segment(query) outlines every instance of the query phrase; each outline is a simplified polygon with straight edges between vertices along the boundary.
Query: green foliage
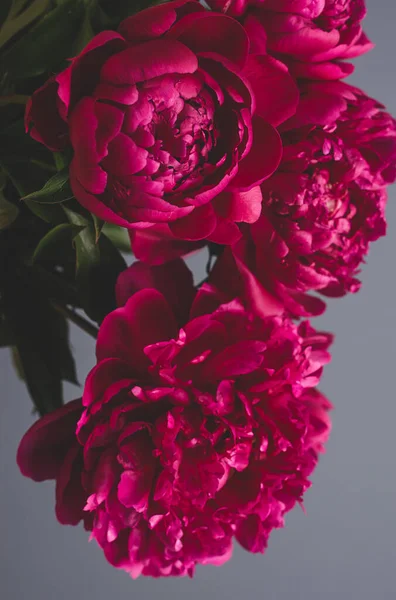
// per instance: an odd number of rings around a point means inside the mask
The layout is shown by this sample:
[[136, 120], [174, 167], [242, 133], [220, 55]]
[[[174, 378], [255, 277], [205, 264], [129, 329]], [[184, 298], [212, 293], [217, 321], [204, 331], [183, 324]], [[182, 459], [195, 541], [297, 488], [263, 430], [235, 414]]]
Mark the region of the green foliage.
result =
[[19, 215], [19, 210], [17, 206], [13, 203], [7, 200], [5, 196], [4, 191], [6, 184], [6, 178], [3, 170], [0, 177], [0, 231], [12, 225], [12, 224], [16, 219]]
[[49, 12], [25, 35], [20, 38], [3, 56], [3, 68], [7, 76], [17, 81], [50, 72], [57, 67], [61, 66], [65, 59], [73, 55], [72, 50], [76, 40], [76, 31], [82, 28], [85, 15], [85, 9], [84, 0], [66, 0]]
[[25, 106], [31, 94], [51, 76], [67, 66], [69, 60], [80, 52], [93, 36], [104, 29], [115, 28], [123, 18], [153, 3], [146, 0], [0, 0], [0, 347], [9, 347], [16, 372], [25, 382], [37, 411], [42, 414], [52, 411], [63, 403], [63, 381], [77, 382], [75, 365], [69, 339], [68, 320], [72, 321], [94, 336], [97, 328], [91, 322], [100, 323], [107, 314], [116, 308], [115, 285], [118, 276], [126, 267], [121, 252], [130, 252], [129, 236], [125, 230], [104, 223], [79, 205], [74, 198], [69, 182], [69, 165], [72, 154], [71, 148], [63, 153], [53, 153], [27, 135], [24, 123]]
[[46, 182], [42, 189], [31, 193], [24, 197], [23, 200], [28, 200], [40, 203], [41, 204], [56, 204], [64, 202], [73, 198], [73, 194], [69, 185], [69, 170], [67, 167], [58, 172]]
[[67, 223], [61, 223], [52, 229], [43, 237], [42, 237], [35, 250], [32, 257], [32, 262], [34, 263], [41, 259], [41, 260], [56, 250], [56, 248], [63, 239], [67, 239], [71, 242], [74, 236], [78, 235], [83, 228]]
[[142, 10], [163, 2], [165, 0], [99, 0], [99, 5], [103, 12], [102, 19], [108, 22], [108, 26], [115, 27], [124, 19]]
[[13, 0], [3, 0], [0, 5], [0, 27], [3, 27], [3, 25], [7, 19], [8, 16], [12, 5], [13, 4]]
[[19, 214], [19, 210], [17, 206], [7, 200], [2, 192], [0, 192], [0, 230], [4, 229], [11, 226], [12, 224], [17, 218]]
[[112, 224], [106, 223], [103, 227], [103, 232], [109, 239], [113, 244], [119, 250], [123, 253], [131, 253], [131, 245], [129, 236], [127, 230]]
[[116, 308], [115, 295], [114, 290], [117, 277], [126, 267], [125, 262], [120, 253], [106, 236], [97, 237], [97, 231], [93, 220], [74, 211], [69, 208], [63, 207], [72, 226], [83, 228], [74, 238], [74, 242], [76, 253], [76, 281], [83, 308], [88, 316], [99, 324], [108, 313]]
[[8, 276], [3, 284], [2, 305], [7, 326], [12, 334], [12, 341], [17, 351], [20, 364], [27, 387], [37, 410], [41, 414], [49, 412], [62, 405], [63, 400], [62, 381], [77, 382], [74, 360], [70, 349], [68, 337], [68, 324], [63, 315], [59, 313], [37, 284], [32, 272], [22, 266], [15, 266], [16, 271], [14, 277]]
[[44, 14], [47, 9], [51, 4], [51, 0], [34, 0], [30, 1], [24, 0], [1, 0], [5, 2], [5, 7], [0, 10], [4, 11], [5, 16], [2, 27], [0, 31], [0, 48], [4, 46], [15, 36], [26, 28]]

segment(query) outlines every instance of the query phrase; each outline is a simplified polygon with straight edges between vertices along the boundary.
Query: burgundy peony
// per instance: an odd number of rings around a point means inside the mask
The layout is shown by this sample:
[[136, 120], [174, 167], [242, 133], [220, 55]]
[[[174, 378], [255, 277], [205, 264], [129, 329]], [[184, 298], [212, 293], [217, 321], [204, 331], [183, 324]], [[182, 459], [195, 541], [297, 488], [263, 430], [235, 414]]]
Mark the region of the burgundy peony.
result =
[[372, 49], [373, 45], [362, 30], [361, 22], [367, 14], [364, 0], [211, 0], [207, 2], [214, 9], [242, 19], [249, 33], [252, 44], [252, 51], [266, 51], [284, 61], [296, 77], [306, 77], [314, 79], [337, 79], [350, 74], [353, 70], [353, 65], [340, 61], [356, 57]]
[[[91, 212], [106, 221], [132, 229], [140, 230], [156, 225], [169, 227], [170, 234], [180, 239], [193, 240], [221, 238], [233, 242], [238, 232], [236, 224], [259, 213], [261, 197], [258, 185], [275, 171], [281, 157], [281, 142], [275, 126], [293, 114], [298, 100], [296, 85], [285, 67], [269, 57], [258, 59], [248, 55], [249, 41], [243, 27], [231, 17], [208, 12], [196, 0], [177, 0], [139, 12], [122, 23], [118, 33], [107, 31], [98, 34], [63, 72], [51, 79], [33, 95], [26, 112], [26, 125], [33, 137], [55, 152], [71, 145], [74, 153], [70, 169], [71, 186], [78, 201]], [[213, 200], [226, 186], [234, 190], [231, 201], [219, 211]], [[256, 98], [253, 80], [260, 80], [264, 88]], [[275, 75], [282, 85], [271, 86]], [[253, 83], [248, 85], [247, 73]]]
[[181, 261], [152, 269], [137, 263], [121, 276], [116, 290], [122, 307], [107, 316], [101, 327], [97, 344], [97, 364], [87, 378], [82, 401], [71, 403], [35, 423], [21, 441], [17, 460], [23, 473], [37, 481], [56, 478], [56, 514], [61, 523], [75, 524], [82, 519], [103, 550], [110, 563], [136, 576], [192, 575], [196, 564], [220, 564], [230, 558], [234, 536], [248, 551], [263, 552], [272, 528], [282, 526], [284, 514], [301, 501], [329, 431], [329, 402], [315, 389], [324, 364], [330, 359], [327, 350], [332, 336], [314, 331], [307, 321], [297, 326], [283, 316], [260, 320], [249, 313], [237, 299], [225, 304], [216, 290], [206, 284], [197, 294], [192, 287], [191, 275]]
[[357, 89], [340, 82], [323, 82], [303, 85], [301, 100], [297, 113], [282, 129], [284, 156], [278, 172], [262, 185], [263, 209], [260, 218], [248, 228], [244, 228], [243, 238], [233, 248], [232, 253], [227, 250], [217, 265], [212, 280], [230, 295], [245, 293], [245, 298], [257, 306], [261, 295], [265, 300], [264, 308], [268, 306], [268, 293], [274, 297], [271, 302], [279, 303], [296, 316], [317, 314], [323, 311], [325, 306], [321, 300], [307, 295], [312, 289], [328, 296], [338, 296], [357, 291], [360, 285], [357, 275], [371, 243], [386, 233], [385, 209], [386, 199], [386, 186], [396, 179], [396, 123], [380, 104]]

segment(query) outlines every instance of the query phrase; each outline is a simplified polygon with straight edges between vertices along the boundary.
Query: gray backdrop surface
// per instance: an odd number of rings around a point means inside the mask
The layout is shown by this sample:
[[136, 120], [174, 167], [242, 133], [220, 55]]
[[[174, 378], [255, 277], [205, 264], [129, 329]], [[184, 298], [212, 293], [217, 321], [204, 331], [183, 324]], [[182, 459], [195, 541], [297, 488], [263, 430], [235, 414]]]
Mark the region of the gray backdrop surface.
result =
[[[396, 273], [394, 258], [396, 254], [396, 187], [390, 190], [388, 210], [389, 236], [374, 245], [363, 273], [364, 286], [358, 295], [330, 302], [326, 315], [316, 321], [316, 325], [336, 333], [333, 363], [327, 368], [321, 388], [335, 405], [332, 439], [313, 479], [314, 484], [305, 499], [306, 515], [298, 508], [287, 517], [286, 528], [273, 533], [266, 555], [252, 556], [236, 546], [233, 559], [222, 568], [210, 567], [198, 568], [195, 580], [131, 580], [126, 574], [109, 567], [94, 541], [89, 544], [83, 528], [61, 527], [54, 517], [54, 487], [52, 483], [36, 484], [22, 477], [14, 463], [18, 441], [32, 422], [31, 404], [23, 384], [15, 378], [7, 350], [0, 350], [1, 389], [0, 414], [0, 597], [5, 600], [69, 600], [73, 598], [89, 600], [152, 598], [199, 600], [204, 596], [209, 599], [260, 598], [264, 600], [345, 600], [378, 600], [395, 598], [396, 591], [396, 458], [395, 443], [396, 405], [394, 397], [396, 365], [396, 322], [395, 311]], [[368, 0], [369, 13], [365, 29], [378, 46], [373, 52], [357, 61], [357, 73], [349, 80], [382, 101], [396, 114], [395, 52], [396, 48], [396, 2], [392, 0]], [[94, 364], [93, 344], [86, 336], [73, 329], [72, 336], [81, 381]], [[196, 273], [203, 270], [203, 258], [195, 257], [192, 262]], [[78, 392], [70, 386], [66, 391], [68, 400], [76, 396]]]

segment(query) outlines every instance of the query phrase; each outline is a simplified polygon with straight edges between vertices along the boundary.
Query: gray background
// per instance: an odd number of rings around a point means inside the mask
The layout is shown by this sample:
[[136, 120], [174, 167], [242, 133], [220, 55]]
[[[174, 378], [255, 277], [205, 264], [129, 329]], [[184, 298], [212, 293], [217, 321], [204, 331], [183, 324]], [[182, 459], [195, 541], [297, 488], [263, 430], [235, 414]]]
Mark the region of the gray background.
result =
[[[325, 317], [316, 320], [316, 325], [336, 332], [333, 363], [327, 368], [321, 387], [335, 405], [333, 435], [305, 500], [307, 516], [298, 508], [288, 516], [286, 529], [274, 532], [266, 555], [253, 556], [236, 547], [233, 559], [222, 568], [210, 567], [198, 568], [195, 580], [131, 580], [126, 574], [109, 567], [94, 541], [89, 544], [82, 528], [62, 527], [56, 522], [54, 514], [54, 489], [52, 483], [36, 484], [20, 475], [15, 463], [16, 445], [32, 421], [31, 404], [23, 384], [15, 378], [7, 350], [0, 350], [1, 389], [0, 416], [0, 597], [4, 600], [68, 600], [75, 598], [89, 600], [140, 598], [155, 599], [160, 592], [164, 598], [198, 600], [204, 595], [207, 599], [261, 598], [268, 600], [329, 600], [381, 600], [394, 598], [396, 586], [396, 455], [394, 446], [396, 414], [394, 387], [396, 368], [396, 327], [395, 314], [396, 270], [394, 264], [396, 249], [396, 187], [390, 190], [388, 210], [389, 236], [374, 245], [363, 273], [364, 288], [357, 296], [331, 302]], [[396, 114], [395, 82], [396, 4], [393, 0], [368, 0], [369, 13], [365, 29], [378, 46], [373, 52], [357, 61], [357, 73], [349, 80], [382, 101]], [[93, 345], [87, 337], [72, 330], [81, 381], [93, 364]], [[202, 259], [194, 258], [195, 271], [203, 270]], [[68, 400], [79, 394], [71, 386], [67, 388]]]

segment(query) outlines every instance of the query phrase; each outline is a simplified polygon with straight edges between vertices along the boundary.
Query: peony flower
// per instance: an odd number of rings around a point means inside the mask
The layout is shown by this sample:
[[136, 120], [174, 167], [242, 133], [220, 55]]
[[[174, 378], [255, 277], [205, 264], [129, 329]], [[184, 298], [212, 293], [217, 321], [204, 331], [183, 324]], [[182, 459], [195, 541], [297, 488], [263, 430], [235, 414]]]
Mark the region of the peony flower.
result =
[[338, 79], [350, 74], [353, 70], [353, 65], [339, 61], [354, 58], [372, 49], [373, 45], [362, 30], [361, 23], [366, 15], [365, 0], [212, 0], [208, 2], [214, 10], [221, 11], [241, 19], [249, 33], [253, 52], [267, 51], [287, 64], [293, 74], [297, 77], [317, 79]]
[[272, 528], [283, 526], [284, 514], [301, 500], [329, 432], [329, 402], [315, 389], [328, 356], [331, 335], [317, 332], [306, 322], [296, 325], [282, 315], [259, 320], [236, 299], [225, 304], [216, 290], [207, 284], [198, 292], [193, 291], [191, 275], [183, 263], [176, 261], [155, 269], [136, 263], [120, 276], [116, 290], [121, 307], [104, 318], [97, 341], [97, 364], [86, 379], [83, 397], [40, 419], [25, 435], [18, 450], [18, 463], [23, 474], [35, 480], [56, 479], [56, 513], [60, 523], [75, 524], [81, 519], [101, 546], [108, 561], [135, 577], [141, 574], [155, 576], [192, 575], [196, 564], [221, 564], [231, 556], [233, 537], [251, 552], [264, 552]]
[[284, 155], [279, 170], [262, 186], [263, 208], [260, 218], [248, 228], [244, 228], [243, 238], [230, 251], [226, 251], [217, 265], [212, 281], [229, 294], [242, 294], [257, 307], [261, 297], [265, 299], [263, 315], [268, 313], [268, 303], [279, 303], [295, 316], [318, 314], [326, 307], [321, 300], [307, 295], [311, 291], [316, 290], [327, 296], [339, 296], [360, 290], [360, 281], [356, 278], [371, 243], [386, 233], [385, 209], [386, 199], [386, 186], [396, 180], [396, 124], [393, 118], [383, 110], [383, 106], [357, 89], [340, 82], [317, 82], [303, 85], [300, 105], [295, 116], [282, 129]]
[[[256, 60], [248, 55], [249, 40], [242, 26], [230, 17], [208, 12], [196, 0], [176, 0], [140, 12], [124, 21], [117, 32], [106, 31], [97, 35], [63, 72], [52, 78], [34, 94], [27, 107], [26, 125], [33, 137], [55, 152], [71, 145], [73, 152], [70, 173], [71, 187], [76, 198], [85, 208], [105, 221], [138, 231], [153, 226], [167, 226], [170, 235], [183, 240], [199, 240], [219, 236], [233, 243], [238, 233], [236, 223], [245, 219], [246, 208], [259, 215], [261, 197], [258, 185], [275, 171], [281, 157], [281, 142], [275, 126], [293, 114], [298, 100], [298, 90], [286, 67], [267, 56]], [[219, 212], [213, 201], [227, 186], [233, 189], [232, 204]], [[253, 87], [247, 83], [245, 72], [252, 72], [267, 88], [256, 98]], [[283, 87], [268, 85], [275, 73]], [[272, 108], [276, 105], [282, 106], [282, 114]]]

